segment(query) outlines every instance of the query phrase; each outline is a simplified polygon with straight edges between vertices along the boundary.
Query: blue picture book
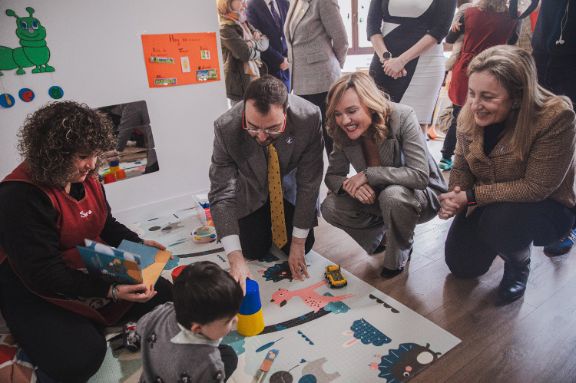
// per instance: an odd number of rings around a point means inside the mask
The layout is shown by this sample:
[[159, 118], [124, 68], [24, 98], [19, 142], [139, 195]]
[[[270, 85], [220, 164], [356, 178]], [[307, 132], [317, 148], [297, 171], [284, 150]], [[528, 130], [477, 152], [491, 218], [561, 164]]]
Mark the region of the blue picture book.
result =
[[125, 240], [116, 248], [91, 240], [85, 239], [85, 246], [77, 246], [79, 252], [84, 262], [89, 273], [99, 274], [104, 278], [116, 283], [123, 284], [135, 284], [144, 283], [148, 285], [155, 283], [164, 267], [171, 255], [169, 252], [160, 250], [146, 245]]

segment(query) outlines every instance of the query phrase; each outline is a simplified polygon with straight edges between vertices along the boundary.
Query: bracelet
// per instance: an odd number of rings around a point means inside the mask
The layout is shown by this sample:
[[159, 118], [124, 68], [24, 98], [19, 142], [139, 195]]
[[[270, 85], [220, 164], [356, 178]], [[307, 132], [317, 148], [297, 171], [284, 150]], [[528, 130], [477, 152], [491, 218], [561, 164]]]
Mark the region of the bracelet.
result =
[[111, 295], [113, 302], [117, 303], [119, 299], [118, 294], [118, 288], [116, 284], [113, 284], [111, 288]]
[[467, 206], [476, 206], [477, 204], [475, 193], [473, 188], [466, 190], [467, 201]]

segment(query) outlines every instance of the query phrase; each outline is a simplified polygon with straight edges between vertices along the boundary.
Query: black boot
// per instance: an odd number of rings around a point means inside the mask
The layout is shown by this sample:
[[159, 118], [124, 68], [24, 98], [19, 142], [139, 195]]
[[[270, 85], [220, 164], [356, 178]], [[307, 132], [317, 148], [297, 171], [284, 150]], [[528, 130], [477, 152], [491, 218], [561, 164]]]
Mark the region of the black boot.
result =
[[410, 261], [412, 252], [413, 252], [413, 248], [411, 246], [408, 257], [406, 261], [403, 266], [402, 266], [397, 269], [390, 269], [386, 267], [383, 267], [380, 273], [381, 277], [386, 278], [392, 278], [400, 274], [404, 269], [407, 263]]
[[520, 251], [501, 255], [505, 262], [504, 274], [498, 289], [498, 295], [501, 303], [505, 304], [513, 302], [523, 296], [525, 291], [530, 270], [530, 247], [529, 247]]

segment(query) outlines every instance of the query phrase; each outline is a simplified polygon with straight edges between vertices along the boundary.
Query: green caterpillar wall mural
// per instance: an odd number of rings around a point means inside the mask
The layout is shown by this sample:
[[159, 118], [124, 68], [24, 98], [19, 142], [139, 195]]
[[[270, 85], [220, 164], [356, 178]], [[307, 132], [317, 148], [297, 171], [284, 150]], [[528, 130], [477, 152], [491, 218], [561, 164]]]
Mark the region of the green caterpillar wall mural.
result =
[[11, 9], [6, 9], [6, 15], [12, 17], [16, 17], [16, 34], [19, 39], [20, 47], [12, 48], [4, 46], [0, 46], [0, 77], [3, 71], [16, 69], [16, 75], [22, 75], [26, 73], [24, 68], [34, 67], [31, 72], [34, 73], [55, 72], [55, 68], [47, 64], [50, 58], [50, 51], [46, 43], [46, 30], [37, 18], [33, 17], [35, 10], [27, 6], [26, 10], [30, 16], [24, 17], [20, 17]]

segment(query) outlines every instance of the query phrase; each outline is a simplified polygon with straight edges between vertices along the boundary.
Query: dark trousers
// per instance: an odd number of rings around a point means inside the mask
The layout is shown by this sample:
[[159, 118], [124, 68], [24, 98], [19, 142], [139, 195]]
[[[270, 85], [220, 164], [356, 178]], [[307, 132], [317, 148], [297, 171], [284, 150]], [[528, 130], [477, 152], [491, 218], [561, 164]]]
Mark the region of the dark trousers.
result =
[[[557, 95], [564, 95], [570, 98], [573, 104], [573, 107], [576, 112], [576, 53], [571, 55], [557, 56], [533, 52], [533, 56], [535, 60], [537, 71], [539, 84]], [[573, 227], [576, 228], [576, 220]]]
[[[268, 200], [262, 207], [246, 217], [239, 219], [240, 236], [240, 240], [244, 256], [248, 259], [259, 259], [263, 258], [269, 254], [269, 250], [272, 245], [272, 238], [270, 208], [270, 204]], [[285, 219], [288, 238], [288, 243], [281, 249], [284, 253], [289, 254], [292, 237], [292, 231], [293, 227], [292, 220], [294, 213], [294, 206], [286, 200], [284, 200]], [[311, 228], [305, 243], [305, 254], [311, 250], [315, 240], [314, 235], [313, 228]]]
[[[536, 69], [538, 72], [538, 83], [553, 93], [564, 96], [568, 96], [572, 102], [572, 106], [576, 112], [576, 54], [561, 56], [556, 56], [534, 52], [533, 54], [536, 65]], [[576, 228], [576, 221], [573, 227]]]
[[298, 95], [301, 97], [316, 105], [320, 108], [322, 119], [322, 124], [323, 136], [326, 150], [328, 157], [332, 151], [333, 147], [333, 142], [332, 138], [328, 134], [326, 128], [326, 110], [327, 106], [326, 101], [328, 92], [324, 92], [320, 93], [307, 95]]
[[452, 121], [449, 127], [444, 140], [443, 147], [441, 151], [443, 159], [451, 159], [454, 154], [455, 149], [457, 140], [456, 132], [457, 128], [457, 119], [459, 114], [462, 107], [457, 105], [453, 104], [452, 117]]
[[222, 344], [218, 346], [220, 353], [221, 358], [223, 362], [225, 371], [225, 380], [226, 382], [236, 369], [238, 363], [238, 359], [237, 355], [232, 347], [228, 345]]
[[[34, 364], [47, 375], [58, 382], [85, 382], [98, 371], [105, 357], [107, 346], [102, 326], [84, 317], [45, 301], [29, 291], [14, 273], [5, 261], [0, 267], [0, 309], [12, 334]], [[161, 277], [156, 284], [157, 295], [148, 302], [141, 304], [136, 303], [124, 317], [135, 320], [158, 305], [172, 300], [172, 284]]]
[[479, 276], [487, 272], [496, 256], [500, 254], [511, 254], [526, 248], [533, 242], [537, 246], [544, 246], [566, 235], [574, 222], [574, 216], [570, 210], [557, 202], [550, 200], [546, 200], [536, 203], [497, 203], [478, 208], [467, 217], [465, 211], [458, 214], [453, 221], [447, 236], [445, 247], [445, 260], [452, 273], [457, 277], [470, 278]]
[[564, 95], [570, 98], [576, 111], [576, 52], [570, 55], [558, 56], [536, 53], [535, 51], [533, 54], [536, 64], [539, 84], [557, 95]]
[[290, 75], [289, 70], [278, 70], [277, 72], [271, 73], [270, 74], [279, 79], [284, 83], [289, 93], [290, 89]]

